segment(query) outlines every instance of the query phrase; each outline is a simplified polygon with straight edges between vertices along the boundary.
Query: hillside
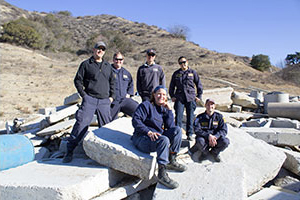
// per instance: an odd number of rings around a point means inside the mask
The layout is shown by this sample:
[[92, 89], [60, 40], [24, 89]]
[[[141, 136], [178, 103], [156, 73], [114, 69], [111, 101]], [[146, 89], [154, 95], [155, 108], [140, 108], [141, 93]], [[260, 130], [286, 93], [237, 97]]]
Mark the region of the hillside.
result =
[[[249, 66], [250, 58], [243, 56], [239, 56], [227, 53], [220, 53], [203, 48], [195, 43], [176, 38], [168, 32], [156, 26], [149, 26], [143, 23], [133, 22], [122, 18], [109, 15], [85, 16], [76, 18], [71, 16], [58, 15], [64, 27], [68, 30], [71, 35], [74, 49], [78, 50], [86, 50], [86, 41], [94, 34], [105, 30], [118, 31], [124, 34], [128, 40], [132, 43], [132, 50], [128, 52], [122, 52], [126, 55], [125, 60], [125, 68], [129, 69], [135, 79], [137, 68], [145, 61], [145, 50], [149, 48], [156, 48], [158, 56], [156, 60], [163, 68], [166, 74], [167, 79], [167, 83], [169, 83], [171, 75], [178, 67], [177, 60], [179, 56], [187, 56], [191, 67], [197, 70], [200, 75], [204, 89], [229, 86], [225, 81], [232, 83], [231, 85], [236, 90], [249, 92], [252, 88], [267, 91], [278, 91], [287, 92], [293, 95], [300, 95], [300, 88], [276, 76], [273, 72], [277, 71], [274, 67], [272, 72], [261, 72], [253, 69]], [[4, 121], [13, 119], [15, 117], [26, 117], [35, 112], [40, 108], [62, 105], [64, 98], [76, 91], [73, 81], [77, 68], [81, 61], [89, 57], [88, 53], [79, 56], [75, 54], [56, 52], [48, 52], [28, 49], [4, 43], [0, 43], [1, 59], [1, 69], [0, 120]], [[1, 0], [1, 25], [22, 16], [28, 18], [35, 15], [42, 16], [46, 15], [47, 13], [30, 12], [13, 6]], [[106, 56], [106, 60], [111, 60], [110, 56]]]

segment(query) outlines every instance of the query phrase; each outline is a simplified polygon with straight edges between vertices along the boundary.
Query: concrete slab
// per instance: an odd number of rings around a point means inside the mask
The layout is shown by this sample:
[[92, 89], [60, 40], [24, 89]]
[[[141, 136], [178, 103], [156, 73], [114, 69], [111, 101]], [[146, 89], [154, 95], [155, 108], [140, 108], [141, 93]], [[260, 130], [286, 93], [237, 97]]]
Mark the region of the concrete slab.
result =
[[46, 117], [47, 121], [51, 124], [55, 123], [62, 120], [63, 119], [74, 114], [75, 114], [78, 109], [78, 108], [77, 104], [70, 106], [58, 111], [57, 112], [50, 115]]
[[300, 144], [300, 130], [289, 128], [278, 128], [252, 127], [251, 128], [247, 127], [241, 127], [241, 128], [252, 136], [258, 139], [264, 140], [266, 142], [270, 144], [277, 145], [281, 145], [296, 146]]
[[134, 130], [131, 123], [131, 118], [124, 117], [113, 121], [100, 128], [88, 133], [83, 142], [83, 146], [85, 151], [88, 156], [102, 165], [107, 166], [131, 175], [140, 177], [142, 179], [150, 179], [154, 174], [156, 163], [156, 153], [147, 154], [140, 151], [135, 147], [130, 139], [132, 135]]
[[285, 153], [287, 157], [284, 163], [283, 167], [293, 173], [299, 176], [300, 176], [300, 153], [295, 151], [288, 150], [283, 148], [278, 148], [281, 150]]
[[202, 105], [203, 106], [206, 100], [206, 99], [210, 98], [215, 100], [217, 109], [220, 107], [229, 106], [232, 104], [231, 95], [233, 91], [233, 88], [229, 87], [225, 87], [227, 88], [220, 88], [205, 90], [203, 91], [202, 98], [203, 102], [201, 103]]
[[245, 187], [244, 180], [244, 173], [242, 167], [238, 165], [234, 165], [221, 163], [219, 164], [201, 165], [197, 163], [189, 163], [187, 166], [188, 170], [182, 173], [168, 172], [169, 176], [173, 179], [179, 182], [179, 187], [173, 190], [168, 189], [164, 186], [159, 183], [158, 184], [154, 193], [154, 200], [163, 200], [170, 199], [175, 200], [194, 199], [217, 200], [224, 199], [237, 200], [241, 200], [246, 199], [246, 195], [247, 191]]
[[51, 135], [57, 133], [58, 133], [71, 127], [75, 124], [76, 120], [77, 119], [73, 119], [69, 120], [57, 123], [42, 130], [36, 133], [37, 136], [44, 136]]
[[112, 188], [102, 193], [97, 197], [92, 199], [93, 200], [99, 200], [118, 199], [122, 199], [133, 194], [138, 192], [156, 183], [158, 181], [157, 180], [156, 176], [153, 176], [150, 180], [134, 178], [136, 179], [132, 180], [131, 180], [123, 182], [115, 187]]
[[264, 189], [246, 199], [249, 200], [298, 200], [300, 199], [300, 195], [298, 194], [290, 193], [282, 191], [272, 188], [264, 188]]
[[[266, 183], [276, 177], [286, 158], [286, 155], [281, 151], [261, 140], [256, 139], [251, 136], [241, 129], [237, 128], [233, 128], [232, 126], [228, 125], [228, 135], [227, 135], [230, 140], [230, 144], [227, 149], [220, 154], [223, 162], [230, 164], [238, 164], [242, 165], [245, 170], [245, 179], [247, 190], [248, 195], [249, 195], [259, 190]], [[204, 162], [203, 164], [208, 164]]]
[[115, 185], [123, 179], [126, 175], [120, 172], [104, 167], [89, 159], [75, 159], [69, 164], [62, 164], [60, 159], [47, 160], [49, 161], [37, 162], [35, 161], [21, 166], [0, 172], [0, 186], [1, 200], [21, 199], [24, 200], [34, 200], [47, 199], [58, 200], [91, 199]]
[[255, 102], [255, 98], [251, 97], [244, 93], [240, 92], [234, 91], [232, 96], [231, 99], [233, 100], [233, 104], [242, 106], [243, 107], [248, 108], [252, 108], [254, 109], [258, 107], [258, 106]]
[[81, 95], [80, 97], [79, 93], [75, 93], [69, 96], [64, 99], [64, 105], [69, 105], [76, 104], [81, 102]]

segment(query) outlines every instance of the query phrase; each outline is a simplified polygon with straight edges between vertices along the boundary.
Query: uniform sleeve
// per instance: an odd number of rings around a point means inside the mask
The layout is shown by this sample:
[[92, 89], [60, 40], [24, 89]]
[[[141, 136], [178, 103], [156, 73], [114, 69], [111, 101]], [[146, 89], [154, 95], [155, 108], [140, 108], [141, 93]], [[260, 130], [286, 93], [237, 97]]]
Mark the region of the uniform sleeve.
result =
[[129, 81], [127, 90], [127, 94], [131, 95], [129, 96], [134, 96], [134, 85], [132, 77], [130, 73], [128, 72]]
[[163, 120], [164, 120], [164, 128], [167, 129], [171, 128], [175, 126], [174, 117], [173, 112], [172, 114], [172, 110], [170, 110], [166, 109], [166, 112], [165, 112]]
[[195, 136], [199, 136], [203, 137], [208, 138], [209, 134], [213, 134], [213, 131], [211, 130], [203, 130], [201, 126], [201, 118], [200, 118], [197, 116], [195, 120], [193, 125], [195, 134], [197, 135]]
[[200, 78], [197, 72], [195, 70], [194, 72], [194, 82], [196, 86], [197, 90], [197, 97], [201, 99], [202, 99], [203, 88], [201, 82]]
[[84, 63], [82, 62], [80, 65], [78, 70], [74, 79], [74, 84], [78, 92], [82, 98], [84, 97], [86, 93], [85, 93], [84, 89], [83, 82], [85, 71]]
[[140, 72], [140, 67], [137, 72], [137, 80], [136, 84], [138, 93], [139, 93], [140, 96], [142, 92], [141, 89], [141, 85], [140, 80], [141, 82], [141, 78], [140, 75], [141, 77]]
[[132, 117], [132, 124], [135, 130], [135, 132], [138, 132], [140, 134], [147, 135], [147, 134], [150, 130], [144, 123], [149, 113], [149, 109], [142, 103], [137, 108]]
[[222, 115], [219, 115], [218, 118], [218, 125], [217, 129], [214, 130], [214, 134], [212, 134], [218, 138], [222, 137], [221, 136], [225, 137], [227, 135], [227, 131], [228, 131], [226, 123], [225, 123]]
[[165, 75], [162, 68], [161, 67], [160, 81], [160, 85], [164, 86], [165, 88], [166, 86], [166, 84]]
[[175, 72], [172, 76], [169, 87], [169, 94], [171, 98], [175, 97], [175, 92], [174, 94], [175, 90]]
[[109, 96], [113, 98], [114, 100], [116, 96], [115, 91], [115, 73], [114, 73], [112, 68], [110, 66], [111, 71], [109, 79], [110, 88], [109, 92]]

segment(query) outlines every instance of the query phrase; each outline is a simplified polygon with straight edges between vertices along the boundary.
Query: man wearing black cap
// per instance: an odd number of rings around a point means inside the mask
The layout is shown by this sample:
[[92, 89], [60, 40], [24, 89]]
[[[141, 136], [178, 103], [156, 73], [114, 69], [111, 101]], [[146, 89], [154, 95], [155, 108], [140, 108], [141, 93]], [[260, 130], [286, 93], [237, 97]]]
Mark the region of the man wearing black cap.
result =
[[222, 151], [229, 145], [229, 139], [226, 137], [227, 133], [227, 126], [223, 119], [223, 116], [219, 113], [215, 112], [215, 101], [211, 99], [207, 99], [205, 105], [206, 111], [203, 113], [197, 116], [194, 122], [194, 129], [196, 136], [196, 142], [195, 146], [190, 149], [192, 153], [200, 149], [201, 153], [200, 160], [204, 160], [209, 152], [210, 152], [214, 158], [217, 163], [221, 161], [219, 154]]
[[67, 141], [67, 152], [63, 160], [64, 164], [72, 161], [73, 151], [78, 144], [86, 133], [95, 113], [97, 116], [98, 122], [98, 126], [100, 127], [110, 122], [111, 120], [110, 107], [111, 103], [115, 97], [115, 80], [113, 71], [111, 65], [103, 59], [105, 53], [106, 47], [105, 42], [100, 41], [95, 44], [93, 51], [93, 56], [86, 60], [81, 63], [78, 70], [74, 80], [75, 86], [78, 92], [82, 98], [82, 103], [80, 107], [76, 113], [76, 122], [74, 126], [70, 136]]
[[165, 80], [165, 76], [161, 66], [154, 63], [156, 62], [154, 62], [156, 55], [156, 51], [153, 49], [148, 49], [146, 52], [146, 62], [144, 65], [140, 66], [137, 72], [137, 90], [142, 99], [142, 101], [148, 100], [149, 101], [153, 90], [156, 86], [161, 85], [165, 87], [166, 82]]

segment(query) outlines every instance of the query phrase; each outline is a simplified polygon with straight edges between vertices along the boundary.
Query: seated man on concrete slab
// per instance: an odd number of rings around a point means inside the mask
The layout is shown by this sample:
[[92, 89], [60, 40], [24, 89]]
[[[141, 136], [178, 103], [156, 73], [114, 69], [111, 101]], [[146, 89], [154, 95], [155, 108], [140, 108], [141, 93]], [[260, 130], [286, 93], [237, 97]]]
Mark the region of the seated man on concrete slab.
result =
[[180, 185], [168, 176], [166, 169], [176, 170], [174, 171], [182, 172], [186, 170], [186, 166], [179, 164], [176, 160], [176, 154], [179, 152], [182, 140], [181, 127], [175, 126], [174, 119], [171, 107], [167, 101], [167, 89], [163, 86], [157, 86], [152, 93], [150, 101], [145, 101], [138, 106], [132, 118], [132, 124], [134, 128], [134, 132], [132, 138], [133, 143], [140, 151], [148, 153], [153, 152], [157, 152], [158, 174], [158, 182], [172, 189], [176, 188]]
[[123, 67], [122, 66], [124, 61], [124, 57], [120, 52], [113, 54], [113, 61], [112, 68], [115, 75], [115, 90], [116, 96], [114, 100], [111, 105], [111, 112], [112, 120], [118, 119], [118, 115], [120, 111], [127, 115], [132, 116], [138, 105], [138, 102], [134, 101], [131, 97], [134, 95], [133, 80], [131, 75], [129, 71], [128, 71]]
[[196, 143], [190, 150], [191, 154], [199, 150], [201, 151], [201, 155], [199, 158], [200, 161], [204, 160], [210, 151], [216, 162], [220, 162], [221, 161], [219, 153], [225, 149], [229, 144], [229, 139], [226, 137], [227, 133], [227, 126], [221, 114], [215, 111], [215, 101], [211, 99], [207, 99], [205, 104], [206, 112], [202, 113], [197, 116], [194, 122], [194, 129], [196, 136]]

